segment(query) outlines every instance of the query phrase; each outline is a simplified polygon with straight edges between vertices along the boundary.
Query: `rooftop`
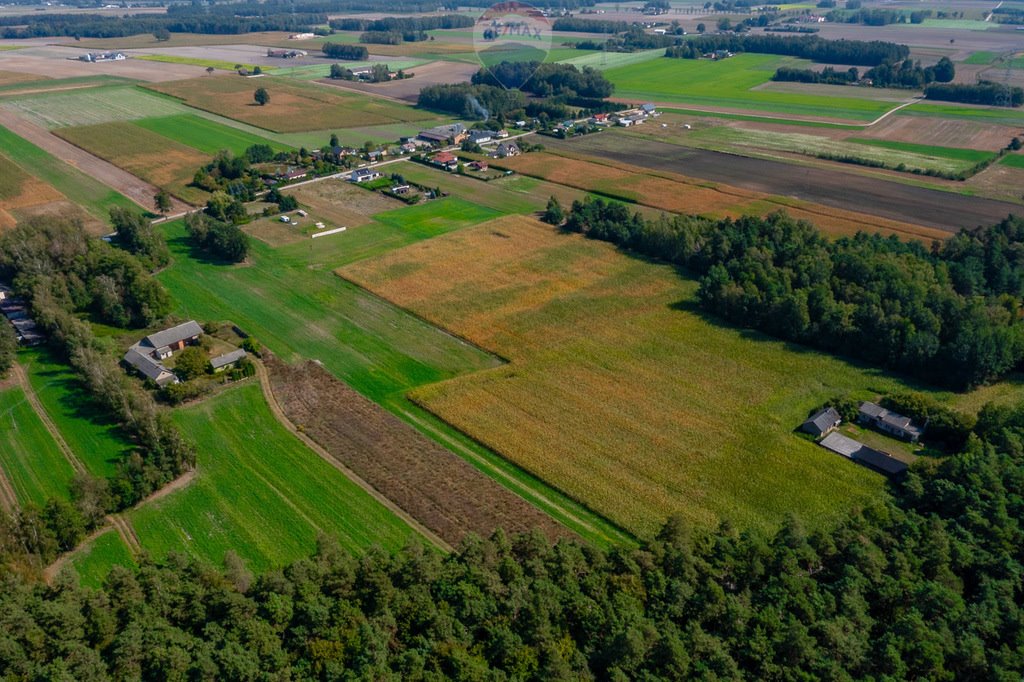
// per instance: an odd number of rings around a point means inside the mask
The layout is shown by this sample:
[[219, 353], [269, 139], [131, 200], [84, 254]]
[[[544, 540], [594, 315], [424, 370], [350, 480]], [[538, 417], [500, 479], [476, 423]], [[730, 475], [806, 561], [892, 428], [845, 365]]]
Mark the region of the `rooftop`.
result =
[[160, 348], [185, 340], [203, 335], [202, 327], [193, 320], [184, 323], [168, 329], [157, 332], [148, 336], [143, 339], [144, 343], [155, 348]]

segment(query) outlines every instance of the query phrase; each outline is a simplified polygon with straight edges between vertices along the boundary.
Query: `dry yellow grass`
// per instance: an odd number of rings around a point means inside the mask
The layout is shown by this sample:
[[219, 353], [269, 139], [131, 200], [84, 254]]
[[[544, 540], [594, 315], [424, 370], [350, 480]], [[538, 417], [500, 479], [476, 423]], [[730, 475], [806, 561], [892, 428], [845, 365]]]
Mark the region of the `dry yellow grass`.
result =
[[507, 217], [429, 240], [341, 269], [340, 275], [511, 361], [508, 365], [419, 389], [411, 397], [444, 419], [627, 529], [640, 534], [652, 533], [669, 513], [680, 512], [693, 524], [709, 528], [726, 517], [746, 527], [772, 528], [790, 511], [817, 525], [883, 493], [883, 478], [830, 454], [790, 433], [814, 406], [840, 392], [865, 396], [895, 388], [900, 382], [816, 352], [796, 348], [705, 319], [696, 309], [696, 283], [680, 277], [674, 269], [624, 255], [607, 244], [565, 234], [527, 217]]
[[502, 165], [524, 174], [580, 189], [617, 197], [668, 212], [706, 214], [722, 217], [732, 217], [752, 213], [762, 214], [773, 210], [784, 209], [797, 218], [811, 221], [825, 233], [834, 236], [848, 236], [858, 231], [877, 232], [924, 240], [945, 239], [950, 235], [940, 230], [802, 201], [769, 195], [722, 184], [703, 181], [677, 174], [640, 168], [605, 159], [575, 158], [571, 155], [544, 153], [532, 153], [500, 161]]

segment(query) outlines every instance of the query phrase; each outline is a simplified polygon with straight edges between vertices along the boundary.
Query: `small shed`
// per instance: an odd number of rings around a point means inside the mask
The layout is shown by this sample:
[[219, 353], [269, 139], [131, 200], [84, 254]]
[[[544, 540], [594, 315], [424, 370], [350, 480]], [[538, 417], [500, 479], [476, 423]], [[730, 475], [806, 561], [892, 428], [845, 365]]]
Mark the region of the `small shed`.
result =
[[235, 365], [241, 360], [247, 356], [246, 350], [237, 349], [230, 352], [211, 359], [210, 362], [211, 366], [215, 372], [221, 372]]
[[812, 415], [801, 425], [800, 430], [817, 438], [822, 436], [830, 432], [840, 424], [841, 418], [838, 412], [833, 407], [827, 407]]

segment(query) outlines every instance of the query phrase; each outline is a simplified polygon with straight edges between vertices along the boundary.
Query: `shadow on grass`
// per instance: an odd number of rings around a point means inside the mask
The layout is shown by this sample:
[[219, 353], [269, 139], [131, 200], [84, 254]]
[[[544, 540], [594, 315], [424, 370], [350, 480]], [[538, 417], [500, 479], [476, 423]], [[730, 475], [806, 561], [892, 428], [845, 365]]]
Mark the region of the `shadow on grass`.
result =
[[219, 257], [207, 250], [195, 245], [187, 235], [167, 237], [166, 242], [173, 253], [181, 254], [199, 263], [206, 265], [225, 266], [238, 265], [238, 263]]

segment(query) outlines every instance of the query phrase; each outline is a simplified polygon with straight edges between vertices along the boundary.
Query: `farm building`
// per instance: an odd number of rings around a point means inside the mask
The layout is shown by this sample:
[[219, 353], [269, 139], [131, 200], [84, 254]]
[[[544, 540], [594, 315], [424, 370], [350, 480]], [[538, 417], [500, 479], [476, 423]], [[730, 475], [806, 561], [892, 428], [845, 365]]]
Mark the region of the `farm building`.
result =
[[817, 438], [830, 432], [840, 424], [841, 418], [839, 414], [834, 408], [827, 407], [812, 415], [801, 425], [800, 430]]
[[450, 152], [442, 151], [430, 158], [430, 163], [448, 170], [452, 170], [456, 168], [458, 164], [458, 160], [456, 156]]
[[871, 448], [857, 441], [837, 433], [831, 433], [819, 442], [821, 446], [831, 451], [889, 476], [896, 476], [905, 472], [908, 468], [906, 464], [883, 452]]
[[43, 338], [36, 323], [30, 317], [27, 305], [20, 299], [14, 296], [12, 291], [4, 285], [0, 285], [0, 311], [14, 328], [19, 343], [28, 346], [36, 345], [42, 342]]
[[489, 167], [487, 161], [474, 161], [469, 163], [466, 167], [471, 170], [482, 172], [488, 170]]
[[419, 132], [418, 139], [433, 144], [460, 144], [469, 136], [464, 125], [460, 123], [454, 123], [454, 124], [439, 126]]
[[496, 137], [497, 133], [495, 131], [485, 130], [471, 130], [469, 133], [469, 138], [473, 143], [482, 144], [489, 142]]
[[304, 57], [309, 54], [304, 50], [284, 49], [267, 49], [267, 57], [289, 59], [293, 58]]
[[124, 362], [144, 377], [152, 381], [161, 387], [171, 384], [178, 383], [177, 377], [160, 362], [152, 357], [137, 350], [138, 346], [132, 346], [123, 357]]
[[379, 178], [383, 175], [378, 171], [367, 168], [357, 169], [353, 170], [350, 176], [350, 181], [356, 183], [369, 182]]
[[203, 333], [202, 328], [193, 319], [182, 324], [147, 336], [134, 346], [139, 352], [147, 354], [158, 359], [164, 359], [172, 356], [174, 352], [184, 349], [188, 345], [193, 345], [198, 342], [199, 338]]
[[910, 418], [888, 410], [874, 403], [866, 401], [860, 404], [857, 420], [861, 423], [910, 442], [916, 442], [924, 432], [924, 428], [915, 426]]
[[79, 57], [77, 60], [92, 63], [110, 61], [122, 61], [127, 59], [127, 55], [122, 52], [105, 52], [101, 53], [88, 53]]
[[288, 181], [293, 181], [307, 177], [308, 171], [302, 168], [293, 168], [285, 171], [278, 172], [276, 176], [279, 180]]
[[221, 372], [235, 365], [247, 356], [246, 350], [237, 349], [236, 350], [223, 354], [210, 360], [211, 366], [215, 372]]

